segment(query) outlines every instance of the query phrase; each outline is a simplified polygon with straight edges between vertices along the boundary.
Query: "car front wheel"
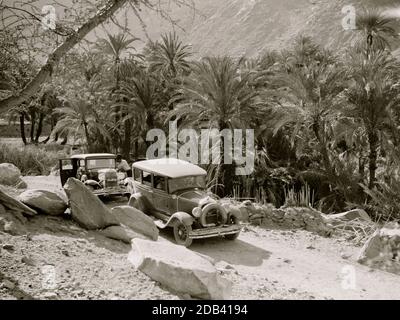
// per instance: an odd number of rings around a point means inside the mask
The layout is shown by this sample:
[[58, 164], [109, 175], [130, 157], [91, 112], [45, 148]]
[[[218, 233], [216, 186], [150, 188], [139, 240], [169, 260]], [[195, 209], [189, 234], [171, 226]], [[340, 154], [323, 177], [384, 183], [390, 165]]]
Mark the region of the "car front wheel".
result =
[[174, 236], [175, 240], [178, 245], [182, 245], [186, 247], [189, 247], [192, 243], [193, 240], [189, 237], [189, 235], [192, 229], [190, 225], [186, 225], [180, 222], [176, 222], [173, 227]]

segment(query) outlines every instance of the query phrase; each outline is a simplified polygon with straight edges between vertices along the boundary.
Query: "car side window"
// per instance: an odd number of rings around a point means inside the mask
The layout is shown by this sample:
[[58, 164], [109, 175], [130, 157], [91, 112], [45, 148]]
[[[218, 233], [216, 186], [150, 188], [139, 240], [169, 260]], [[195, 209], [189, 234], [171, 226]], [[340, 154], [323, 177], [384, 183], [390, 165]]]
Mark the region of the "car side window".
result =
[[67, 159], [63, 160], [65, 159], [61, 160], [61, 170], [73, 170], [73, 167], [72, 160]]
[[166, 191], [166, 178], [162, 176], [154, 175], [153, 178], [154, 184], [154, 188], [159, 190]]
[[151, 173], [143, 171], [142, 172], [142, 182], [143, 184], [148, 186], [152, 186], [152, 184]]
[[142, 181], [141, 176], [141, 170], [134, 168], [134, 180], [140, 182]]

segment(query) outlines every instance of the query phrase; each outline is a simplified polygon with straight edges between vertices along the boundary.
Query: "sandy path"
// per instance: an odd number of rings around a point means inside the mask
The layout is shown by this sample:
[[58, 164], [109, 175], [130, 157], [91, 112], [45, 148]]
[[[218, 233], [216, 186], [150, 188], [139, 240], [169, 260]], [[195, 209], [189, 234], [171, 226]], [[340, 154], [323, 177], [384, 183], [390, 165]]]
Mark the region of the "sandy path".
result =
[[[360, 248], [343, 239], [335, 238], [324, 238], [305, 231], [268, 230], [257, 226], [250, 226], [244, 230], [236, 241], [227, 241], [223, 239], [211, 239], [195, 241], [191, 249], [214, 259], [223, 276], [234, 282], [232, 299], [400, 299], [400, 277], [386, 272], [371, 269], [356, 263], [356, 257]], [[144, 298], [176, 298], [176, 295], [170, 295], [145, 276], [134, 271], [125, 259], [130, 246], [83, 231], [77, 231], [71, 235], [59, 230], [53, 230], [48, 234], [35, 236], [39, 244], [32, 246], [26, 240], [20, 250], [31, 252], [39, 261], [43, 257], [54, 260], [61, 259], [59, 264], [68, 266], [75, 278], [82, 279], [78, 283], [78, 291], [75, 284], [69, 289], [69, 279], [65, 279], [67, 288], [65, 292], [58, 293], [60, 297], [85, 298], [88, 290], [91, 298], [103, 297], [108, 298], [119, 297], [127, 299]], [[24, 177], [29, 188], [35, 188], [62, 191], [59, 177]], [[108, 207], [126, 204], [126, 198], [120, 197], [107, 202]], [[160, 241], [173, 241], [171, 231], [161, 231]], [[75, 252], [66, 259], [58, 250], [54, 251], [54, 246]], [[86, 262], [89, 274], [95, 274], [88, 280], [78, 273], [85, 268]], [[22, 245], [16, 237], [11, 237], [6, 241], [14, 241], [17, 247]], [[131, 290], [126, 291], [124, 283], [132, 281]], [[104, 291], [104, 283], [107, 283], [108, 291]], [[109, 268], [104, 271], [104, 264]], [[108, 279], [118, 279], [112, 282]]]

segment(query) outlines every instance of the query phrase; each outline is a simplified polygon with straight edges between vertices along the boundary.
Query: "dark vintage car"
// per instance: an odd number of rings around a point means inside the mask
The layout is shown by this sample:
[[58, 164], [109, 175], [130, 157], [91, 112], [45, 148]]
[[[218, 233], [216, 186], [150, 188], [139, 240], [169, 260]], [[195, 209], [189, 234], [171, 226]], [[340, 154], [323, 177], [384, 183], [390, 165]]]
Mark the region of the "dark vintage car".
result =
[[127, 175], [122, 172], [117, 172], [116, 155], [105, 153], [94, 153], [92, 154], [77, 154], [72, 156], [68, 159], [60, 159], [59, 162], [61, 182], [63, 186], [69, 178], [72, 177], [76, 178], [83, 182], [88, 188], [92, 190], [95, 195], [101, 196], [120, 195], [130, 197], [131, 193], [126, 182]]
[[151, 216], [159, 228], [173, 227], [174, 237], [177, 243], [189, 247], [194, 239], [222, 236], [232, 241], [237, 238], [241, 230], [238, 216], [234, 213], [229, 212], [219, 204], [218, 197], [206, 191], [206, 171], [199, 167], [188, 162], [176, 159], [154, 159], [133, 163], [133, 178], [132, 182], [133, 193], [128, 204]]

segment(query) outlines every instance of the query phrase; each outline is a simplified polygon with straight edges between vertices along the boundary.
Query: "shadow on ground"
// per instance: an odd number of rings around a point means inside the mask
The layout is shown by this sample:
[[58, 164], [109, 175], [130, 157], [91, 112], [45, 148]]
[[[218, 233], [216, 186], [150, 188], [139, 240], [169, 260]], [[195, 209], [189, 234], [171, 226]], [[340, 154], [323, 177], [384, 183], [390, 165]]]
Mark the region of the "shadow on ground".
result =
[[[214, 238], [194, 240], [189, 249], [210, 257], [217, 262], [224, 261], [230, 264], [254, 267], [262, 265], [263, 261], [269, 259], [272, 253], [239, 239], [232, 241], [220, 237], [218, 238]], [[160, 236], [175, 244], [171, 228], [167, 228], [166, 230], [160, 230]]]

